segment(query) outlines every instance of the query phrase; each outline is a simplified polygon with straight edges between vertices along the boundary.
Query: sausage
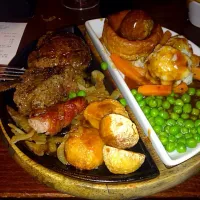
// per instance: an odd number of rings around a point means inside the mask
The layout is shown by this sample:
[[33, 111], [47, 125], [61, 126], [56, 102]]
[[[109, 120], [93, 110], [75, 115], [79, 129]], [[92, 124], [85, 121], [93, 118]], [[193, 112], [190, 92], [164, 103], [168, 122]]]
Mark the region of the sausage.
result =
[[31, 116], [28, 120], [29, 123], [32, 128], [38, 133], [45, 133], [48, 135], [54, 135], [61, 131], [63, 128], [69, 125], [75, 116], [82, 112], [85, 108], [87, 104], [87, 103], [84, 97], [77, 97], [75, 98], [67, 101], [63, 103], [56, 104], [52, 106], [45, 109], [36, 111], [33, 116]]

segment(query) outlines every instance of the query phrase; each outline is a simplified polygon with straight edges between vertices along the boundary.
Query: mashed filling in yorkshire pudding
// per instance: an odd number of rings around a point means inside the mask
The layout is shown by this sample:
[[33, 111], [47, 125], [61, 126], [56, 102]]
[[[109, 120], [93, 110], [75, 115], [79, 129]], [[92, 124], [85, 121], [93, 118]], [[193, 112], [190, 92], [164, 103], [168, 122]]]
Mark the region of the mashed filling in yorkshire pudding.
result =
[[105, 19], [103, 31], [101, 40], [106, 47], [110, 53], [115, 53], [125, 59], [130, 60], [135, 60], [145, 58], [150, 54], [161, 39], [163, 35], [162, 27], [158, 24], [155, 24], [151, 18], [144, 11], [138, 10], [126, 10], [115, 14], [111, 15], [106, 19]]

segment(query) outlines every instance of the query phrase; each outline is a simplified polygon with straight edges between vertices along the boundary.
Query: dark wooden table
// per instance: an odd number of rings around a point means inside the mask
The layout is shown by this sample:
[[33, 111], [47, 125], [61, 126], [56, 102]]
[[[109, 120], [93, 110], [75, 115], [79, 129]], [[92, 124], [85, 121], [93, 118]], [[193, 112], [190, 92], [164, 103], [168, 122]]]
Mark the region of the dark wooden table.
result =
[[[86, 20], [94, 18], [104, 17], [113, 12], [125, 9], [143, 9], [149, 12], [150, 15], [159, 23], [163, 26], [184, 35], [193, 42], [200, 46], [200, 29], [192, 25], [187, 18], [187, 10], [186, 3], [182, 0], [136, 0], [132, 1], [128, 0], [101, 0], [100, 5], [93, 9], [80, 12], [68, 10], [62, 6], [60, 0], [38, 0], [36, 4], [34, 16], [30, 18], [24, 18], [24, 15], [17, 16], [8, 15], [8, 18], [2, 18], [0, 21], [15, 21], [28, 22], [27, 26], [20, 45], [19, 51], [33, 40], [35, 40], [47, 31], [57, 29], [55, 28], [73, 24], [83, 24]], [[67, 194], [63, 194], [38, 182], [21, 168], [15, 162], [9, 155], [7, 148], [0, 142], [0, 199], [13, 197], [22, 198], [52, 198], [59, 199], [68, 197], [70, 199], [75, 199]], [[158, 193], [146, 198], [154, 199], [169, 198], [200, 198], [200, 173], [199, 173], [176, 187]]]

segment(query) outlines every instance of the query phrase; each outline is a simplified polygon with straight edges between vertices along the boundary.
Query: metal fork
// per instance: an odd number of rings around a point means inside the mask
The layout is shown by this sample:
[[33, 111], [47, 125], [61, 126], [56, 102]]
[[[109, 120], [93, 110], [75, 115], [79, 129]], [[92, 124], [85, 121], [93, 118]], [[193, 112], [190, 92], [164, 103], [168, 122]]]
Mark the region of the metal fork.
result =
[[1, 65], [0, 66], [0, 81], [9, 81], [14, 80], [20, 77], [25, 71], [25, 69], [23, 68], [18, 68], [9, 66]]

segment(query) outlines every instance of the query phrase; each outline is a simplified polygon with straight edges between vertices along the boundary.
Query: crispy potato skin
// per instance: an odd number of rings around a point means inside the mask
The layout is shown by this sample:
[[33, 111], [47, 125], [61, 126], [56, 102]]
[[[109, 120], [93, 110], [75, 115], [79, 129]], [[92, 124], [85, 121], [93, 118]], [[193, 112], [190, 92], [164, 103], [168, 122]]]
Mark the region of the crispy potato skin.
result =
[[145, 159], [145, 155], [143, 154], [130, 151], [124, 150], [119, 149], [105, 145], [103, 149], [103, 155], [105, 164], [109, 170], [111, 172], [114, 174], [128, 174], [133, 172], [137, 170], [143, 163]]
[[97, 129], [93, 128], [88, 128], [80, 126], [76, 131], [70, 133], [70, 135], [67, 140], [65, 144], [65, 153], [66, 159], [70, 164], [79, 169], [84, 170], [91, 170], [96, 168], [103, 163], [103, 148], [104, 144], [102, 140], [99, 135], [99, 131]]
[[121, 115], [115, 114], [109, 114], [102, 119], [100, 123], [100, 135], [105, 144], [116, 148], [123, 149], [129, 148], [133, 147], [137, 143], [139, 139], [139, 135], [136, 127], [134, 123], [129, 119]]

